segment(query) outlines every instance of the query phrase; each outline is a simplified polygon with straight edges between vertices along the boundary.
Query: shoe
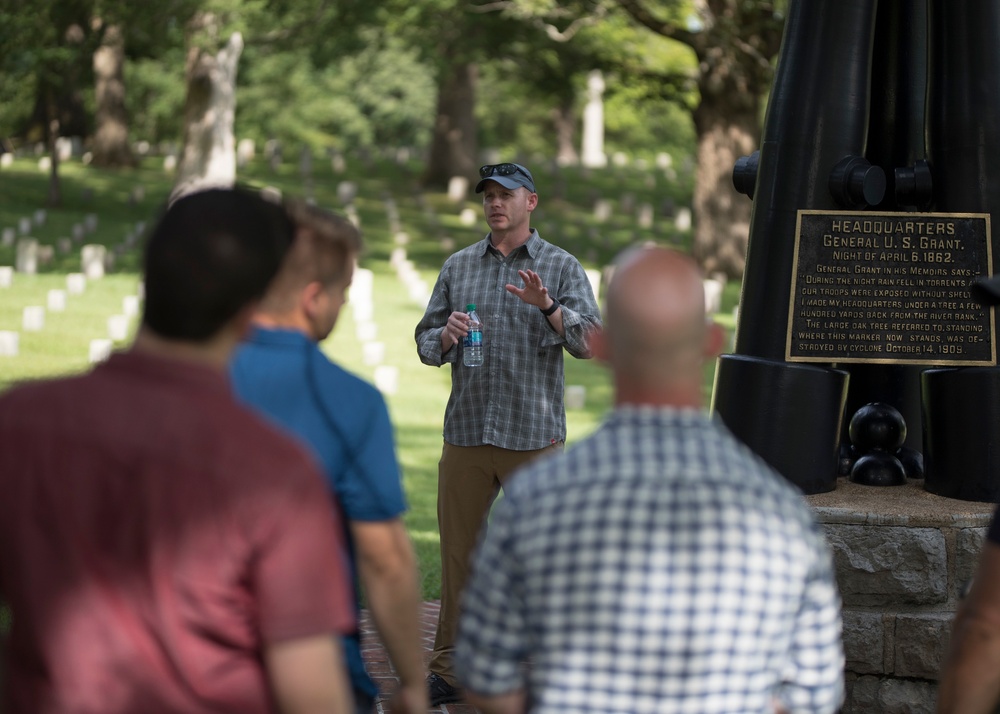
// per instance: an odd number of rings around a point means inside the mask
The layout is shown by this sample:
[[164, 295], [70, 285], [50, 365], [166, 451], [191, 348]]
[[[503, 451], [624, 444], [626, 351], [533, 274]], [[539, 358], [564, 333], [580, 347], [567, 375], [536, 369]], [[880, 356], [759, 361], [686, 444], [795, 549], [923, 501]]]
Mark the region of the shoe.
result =
[[429, 700], [430, 706], [434, 707], [450, 703], [461, 701], [461, 694], [459, 689], [451, 685], [442, 677], [435, 673], [430, 673], [426, 679], [429, 695]]

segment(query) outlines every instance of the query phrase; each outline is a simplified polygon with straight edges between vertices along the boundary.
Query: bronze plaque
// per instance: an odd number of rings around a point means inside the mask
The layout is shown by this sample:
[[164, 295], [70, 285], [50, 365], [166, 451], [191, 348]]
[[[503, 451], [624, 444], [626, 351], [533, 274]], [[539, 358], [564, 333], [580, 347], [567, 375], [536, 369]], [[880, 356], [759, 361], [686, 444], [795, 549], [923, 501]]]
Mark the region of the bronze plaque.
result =
[[794, 362], [915, 364], [969, 366], [996, 366], [996, 348], [992, 309], [981, 306], [969, 297], [968, 287], [977, 276], [988, 275], [992, 264], [990, 214], [833, 212], [804, 210], [798, 212], [785, 360]]

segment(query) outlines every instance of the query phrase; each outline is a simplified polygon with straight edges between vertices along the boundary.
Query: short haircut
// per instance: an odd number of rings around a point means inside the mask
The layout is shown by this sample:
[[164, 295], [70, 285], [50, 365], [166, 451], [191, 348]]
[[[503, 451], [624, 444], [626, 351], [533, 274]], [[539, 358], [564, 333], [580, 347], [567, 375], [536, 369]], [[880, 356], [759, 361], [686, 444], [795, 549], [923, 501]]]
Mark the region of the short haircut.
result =
[[145, 299], [142, 324], [166, 339], [202, 342], [212, 338], [243, 308], [262, 296], [277, 271], [294, 235], [292, 224], [282, 207], [247, 190], [215, 188], [185, 195], [169, 205], [152, 230], [147, 242], [144, 257]]
[[295, 226], [295, 240], [262, 303], [262, 309], [266, 312], [282, 313], [292, 308], [300, 292], [310, 283], [317, 282], [327, 286], [344, 280], [349, 273], [354, 256], [361, 250], [362, 244], [360, 233], [356, 226], [346, 218], [332, 212], [301, 201], [291, 200], [286, 203], [287, 212]]

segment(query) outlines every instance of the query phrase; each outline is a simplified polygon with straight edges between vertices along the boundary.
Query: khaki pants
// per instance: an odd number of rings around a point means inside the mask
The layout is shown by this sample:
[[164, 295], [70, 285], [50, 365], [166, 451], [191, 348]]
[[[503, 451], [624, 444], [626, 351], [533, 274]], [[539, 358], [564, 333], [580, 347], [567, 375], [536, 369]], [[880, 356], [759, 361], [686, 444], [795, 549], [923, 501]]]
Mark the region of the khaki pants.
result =
[[428, 668], [455, 686], [452, 663], [459, 613], [460, 597], [470, 573], [470, 559], [489, 511], [504, 482], [515, 470], [542, 455], [556, 453], [563, 448], [562, 441], [539, 450], [515, 451], [490, 445], [460, 447], [445, 442], [439, 466], [438, 504], [441, 562], [441, 602], [433, 652]]

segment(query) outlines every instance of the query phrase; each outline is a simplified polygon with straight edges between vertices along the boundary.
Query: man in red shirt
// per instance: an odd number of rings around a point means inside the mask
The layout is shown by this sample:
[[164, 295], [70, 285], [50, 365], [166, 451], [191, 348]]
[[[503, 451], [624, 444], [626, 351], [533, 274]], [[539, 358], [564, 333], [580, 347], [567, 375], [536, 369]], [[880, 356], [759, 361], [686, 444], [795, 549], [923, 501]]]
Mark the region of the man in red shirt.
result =
[[10, 605], [14, 620], [3, 648], [3, 712], [51, 713], [346, 712], [352, 707], [338, 640], [356, 626], [340, 528], [319, 473], [307, 452], [240, 406], [231, 397], [224, 370], [293, 235], [284, 210], [246, 191], [215, 189], [180, 198], [165, 212], [150, 236], [144, 261], [146, 302], [135, 344], [84, 375], [15, 387], [0, 398], [0, 597]]

